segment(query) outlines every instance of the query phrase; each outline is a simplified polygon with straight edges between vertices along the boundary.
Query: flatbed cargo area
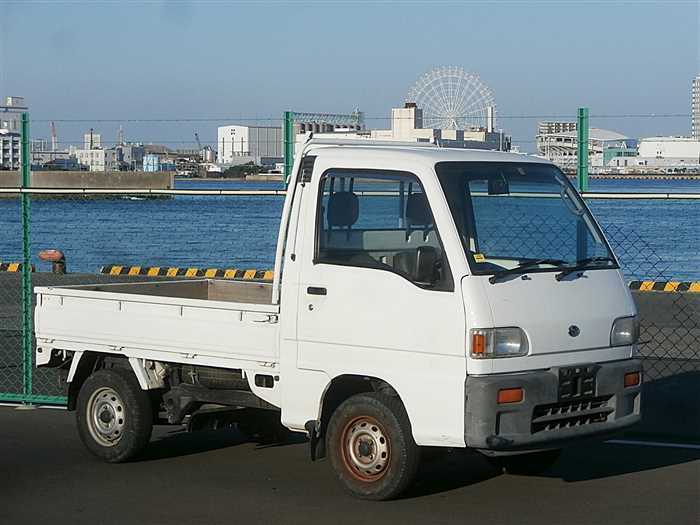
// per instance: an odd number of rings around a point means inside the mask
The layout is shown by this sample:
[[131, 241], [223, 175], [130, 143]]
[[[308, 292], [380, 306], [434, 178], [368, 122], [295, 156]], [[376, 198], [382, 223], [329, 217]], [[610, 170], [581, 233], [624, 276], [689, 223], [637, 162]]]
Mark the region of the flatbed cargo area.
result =
[[272, 286], [268, 283], [233, 281], [210, 279], [201, 280], [125, 283], [86, 285], [63, 287], [80, 290], [165, 297], [241, 303], [254, 304], [271, 304], [272, 292]]

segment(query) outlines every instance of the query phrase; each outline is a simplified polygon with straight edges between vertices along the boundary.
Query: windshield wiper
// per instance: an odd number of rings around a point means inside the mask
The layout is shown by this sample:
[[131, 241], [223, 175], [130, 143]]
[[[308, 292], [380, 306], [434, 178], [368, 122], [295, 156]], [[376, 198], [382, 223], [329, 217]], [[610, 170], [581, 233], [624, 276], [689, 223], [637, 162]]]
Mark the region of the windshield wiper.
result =
[[490, 284], [494, 284], [499, 280], [510, 275], [513, 275], [523, 273], [528, 269], [543, 264], [548, 264], [557, 267], [561, 267], [568, 262], [560, 259], [543, 258], [542, 259], [538, 259], [521, 262], [517, 267], [500, 271], [495, 273], [489, 279]]
[[591, 263], [604, 262], [608, 262], [615, 263], [615, 260], [609, 257], [605, 256], [596, 256], [577, 260], [575, 265], [565, 269], [556, 275], [556, 280], [560, 281], [567, 276], [574, 272], [581, 271], [587, 269], [587, 265]]

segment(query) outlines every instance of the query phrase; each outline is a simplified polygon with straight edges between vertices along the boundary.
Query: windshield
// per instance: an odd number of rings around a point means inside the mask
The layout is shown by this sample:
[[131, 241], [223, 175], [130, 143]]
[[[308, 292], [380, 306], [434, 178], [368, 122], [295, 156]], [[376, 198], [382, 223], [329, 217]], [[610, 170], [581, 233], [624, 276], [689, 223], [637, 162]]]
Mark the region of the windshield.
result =
[[618, 267], [603, 236], [584, 203], [564, 174], [557, 167], [547, 164], [529, 163], [443, 162], [436, 165], [436, 171], [474, 274], [493, 274], [505, 271], [556, 271], [565, 268], [578, 268], [585, 269]]

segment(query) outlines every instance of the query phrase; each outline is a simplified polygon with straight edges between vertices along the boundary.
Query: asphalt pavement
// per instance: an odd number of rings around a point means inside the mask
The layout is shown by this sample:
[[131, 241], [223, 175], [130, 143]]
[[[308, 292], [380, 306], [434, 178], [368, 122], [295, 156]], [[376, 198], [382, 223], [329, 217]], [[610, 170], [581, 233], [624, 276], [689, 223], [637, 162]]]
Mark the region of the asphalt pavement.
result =
[[175, 427], [158, 427], [147, 453], [134, 462], [116, 465], [104, 464], [84, 450], [75, 430], [74, 413], [50, 409], [21, 410], [0, 406], [0, 524], [70, 523], [75, 524], [326, 524], [434, 524], [451, 523], [487, 525], [492, 524], [694, 524], [700, 521], [700, 449], [593, 443], [566, 450], [558, 463], [546, 474], [530, 478], [499, 473], [477, 453], [461, 451], [430, 453], [423, 462], [416, 485], [400, 500], [385, 502], [364, 502], [346, 495], [335, 481], [328, 462], [310, 462], [306, 443], [302, 439], [269, 446], [248, 442], [234, 430], [188, 434]]

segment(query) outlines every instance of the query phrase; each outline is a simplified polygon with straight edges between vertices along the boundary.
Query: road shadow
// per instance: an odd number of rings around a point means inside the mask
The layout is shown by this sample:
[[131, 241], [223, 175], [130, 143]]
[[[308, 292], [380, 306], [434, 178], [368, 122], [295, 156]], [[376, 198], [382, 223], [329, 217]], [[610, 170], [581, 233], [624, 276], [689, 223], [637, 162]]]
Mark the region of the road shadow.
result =
[[194, 432], [188, 432], [182, 427], [167, 429], [159, 429], [158, 436], [150, 442], [146, 450], [136, 458], [134, 462], [144, 462], [199, 454], [221, 449], [252, 443], [256, 445], [256, 449], [287, 446], [302, 443], [306, 440], [305, 436], [298, 434], [290, 434], [280, 439], [272, 439], [255, 436], [251, 437], [239, 431], [234, 427], [217, 430], [201, 430]]
[[692, 462], [700, 460], [700, 450], [694, 449], [671, 448], [637, 445], [625, 445], [609, 443], [601, 443], [596, 445], [575, 447], [566, 449], [557, 463], [548, 471], [544, 475], [548, 477], [556, 477], [568, 482], [586, 481], [658, 469]]
[[501, 471], [495, 467], [481, 454], [475, 451], [466, 449], [440, 449], [426, 448], [422, 453], [421, 462], [415, 482], [399, 499], [409, 499], [439, 493], [446, 492], [482, 482], [497, 476], [501, 475]]
[[642, 397], [642, 422], [630, 430], [627, 435], [661, 438], [685, 441], [700, 442], [700, 384], [700, 371], [687, 371], [647, 381], [643, 384]]

